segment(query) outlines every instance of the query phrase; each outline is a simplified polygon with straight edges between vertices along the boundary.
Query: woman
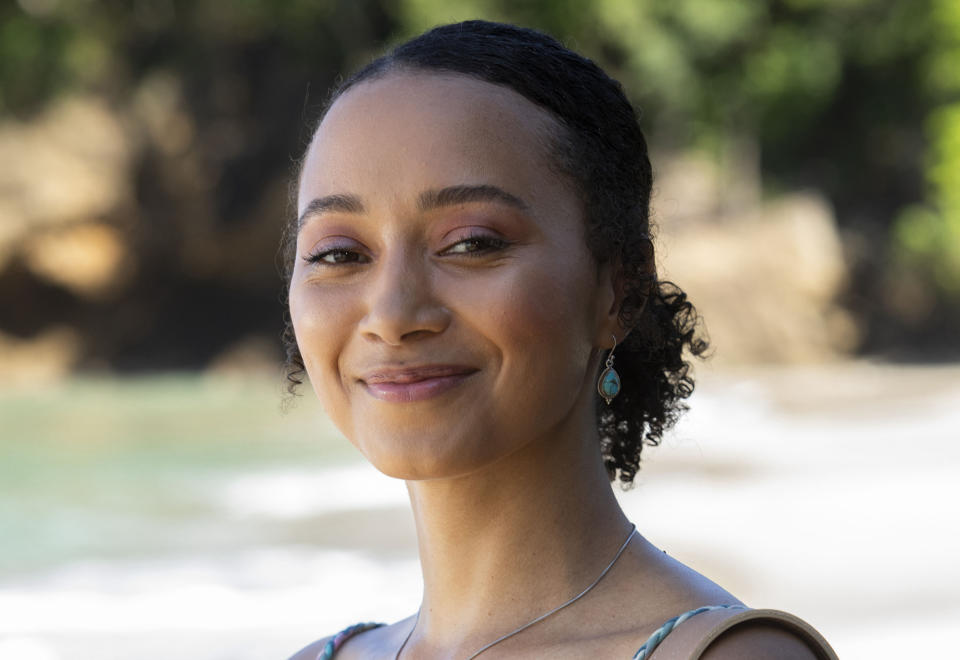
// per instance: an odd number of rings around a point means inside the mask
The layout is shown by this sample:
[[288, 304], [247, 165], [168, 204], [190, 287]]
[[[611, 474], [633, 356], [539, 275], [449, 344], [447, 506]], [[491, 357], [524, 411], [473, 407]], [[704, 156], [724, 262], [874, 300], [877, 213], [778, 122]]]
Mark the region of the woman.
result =
[[363, 624], [311, 645], [294, 656], [296, 660], [371, 658], [646, 657], [662, 638], [662, 657], [745, 658], [831, 658], [815, 631], [787, 615], [756, 615], [725, 590], [651, 546], [626, 519], [611, 491], [610, 480], [633, 481], [643, 443], [656, 444], [694, 387], [682, 351], [700, 355], [707, 346], [697, 334], [695, 312], [681, 291], [657, 280], [649, 229], [650, 165], [634, 112], [618, 84], [593, 64], [540, 32], [473, 20], [431, 30], [369, 65], [337, 89], [304, 157], [299, 181], [297, 226], [291, 234], [289, 286], [291, 379], [298, 383], [304, 368], [329, 417], [376, 468], [407, 483], [416, 522], [425, 587], [420, 611], [393, 625]]

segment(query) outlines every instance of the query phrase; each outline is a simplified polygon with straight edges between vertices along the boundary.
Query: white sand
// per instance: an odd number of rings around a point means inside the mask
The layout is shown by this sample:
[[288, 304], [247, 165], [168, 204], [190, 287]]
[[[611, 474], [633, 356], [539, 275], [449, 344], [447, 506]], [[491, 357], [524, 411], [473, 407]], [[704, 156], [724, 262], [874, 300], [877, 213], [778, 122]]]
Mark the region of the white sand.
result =
[[[621, 495], [623, 506], [644, 534], [662, 548], [721, 583], [753, 606], [784, 608], [806, 618], [824, 633], [842, 658], [944, 657], [960, 623], [960, 536], [956, 508], [960, 498], [960, 367], [898, 368], [855, 364], [813, 368], [703, 372], [690, 414], [660, 449], [650, 450], [636, 489]], [[262, 545], [237, 552], [77, 563], [20, 582], [0, 585], [0, 660], [225, 659], [283, 658], [313, 638], [359, 620], [392, 620], [413, 612], [418, 602], [420, 583], [404, 486], [360, 464], [317, 473], [295, 467], [240, 475], [211, 487], [210, 499], [225, 516], [240, 517], [267, 530], [294, 530], [321, 523], [330, 531], [308, 541], [264, 537]]]

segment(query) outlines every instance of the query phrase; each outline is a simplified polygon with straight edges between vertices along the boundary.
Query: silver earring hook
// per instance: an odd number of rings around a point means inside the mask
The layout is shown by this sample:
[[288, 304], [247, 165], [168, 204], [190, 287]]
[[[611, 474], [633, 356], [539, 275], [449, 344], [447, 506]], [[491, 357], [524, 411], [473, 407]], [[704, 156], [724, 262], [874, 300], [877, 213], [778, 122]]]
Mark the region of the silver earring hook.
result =
[[601, 374], [597, 384], [599, 393], [609, 406], [614, 397], [620, 392], [621, 386], [621, 381], [619, 376], [613, 367], [614, 359], [614, 354], [617, 344], [616, 334], [612, 333], [614, 344], [609, 353], [606, 359], [605, 368]]

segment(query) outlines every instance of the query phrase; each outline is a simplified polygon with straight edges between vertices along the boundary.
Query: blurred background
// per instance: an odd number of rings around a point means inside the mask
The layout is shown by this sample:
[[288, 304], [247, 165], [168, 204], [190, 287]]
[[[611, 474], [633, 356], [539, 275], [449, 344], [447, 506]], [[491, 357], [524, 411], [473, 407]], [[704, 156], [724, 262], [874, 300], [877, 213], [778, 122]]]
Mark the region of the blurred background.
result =
[[538, 27], [594, 59], [622, 82], [639, 108], [652, 151], [661, 270], [688, 291], [706, 317], [715, 355], [702, 366], [691, 412], [660, 449], [650, 450], [636, 489], [618, 496], [649, 538], [755, 605], [790, 609], [818, 626], [844, 657], [934, 656], [952, 640], [960, 614], [960, 544], [955, 506], [960, 492], [960, 7], [956, 0], [279, 0], [0, 0], [0, 660], [186, 657], [208, 659], [284, 658], [308, 641], [359, 620], [400, 618], [417, 608], [420, 585], [404, 486], [372, 472], [332, 429], [308, 394], [286, 406], [279, 339], [283, 310], [278, 242], [290, 215], [290, 178], [331, 84], [396, 42], [438, 23], [480, 17]]

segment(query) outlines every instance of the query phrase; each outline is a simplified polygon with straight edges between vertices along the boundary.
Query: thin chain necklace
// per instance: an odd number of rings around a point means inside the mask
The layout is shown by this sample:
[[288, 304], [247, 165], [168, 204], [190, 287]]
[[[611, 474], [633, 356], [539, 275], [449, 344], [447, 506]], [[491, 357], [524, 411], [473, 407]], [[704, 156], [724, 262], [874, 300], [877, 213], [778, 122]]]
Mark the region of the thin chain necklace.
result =
[[[637, 530], [635, 525], [631, 525], [631, 531], [613, 558], [592, 583], [576, 596], [555, 608], [541, 615], [508, 633], [487, 644], [469, 656], [466, 660], [472, 660], [488, 649], [540, 622], [574, 603], [583, 597], [599, 584], [605, 575], [611, 570], [625, 550]], [[414, 624], [395, 654], [394, 660], [399, 660], [401, 654], [411, 637], [419, 620], [420, 611], [418, 610]]]

